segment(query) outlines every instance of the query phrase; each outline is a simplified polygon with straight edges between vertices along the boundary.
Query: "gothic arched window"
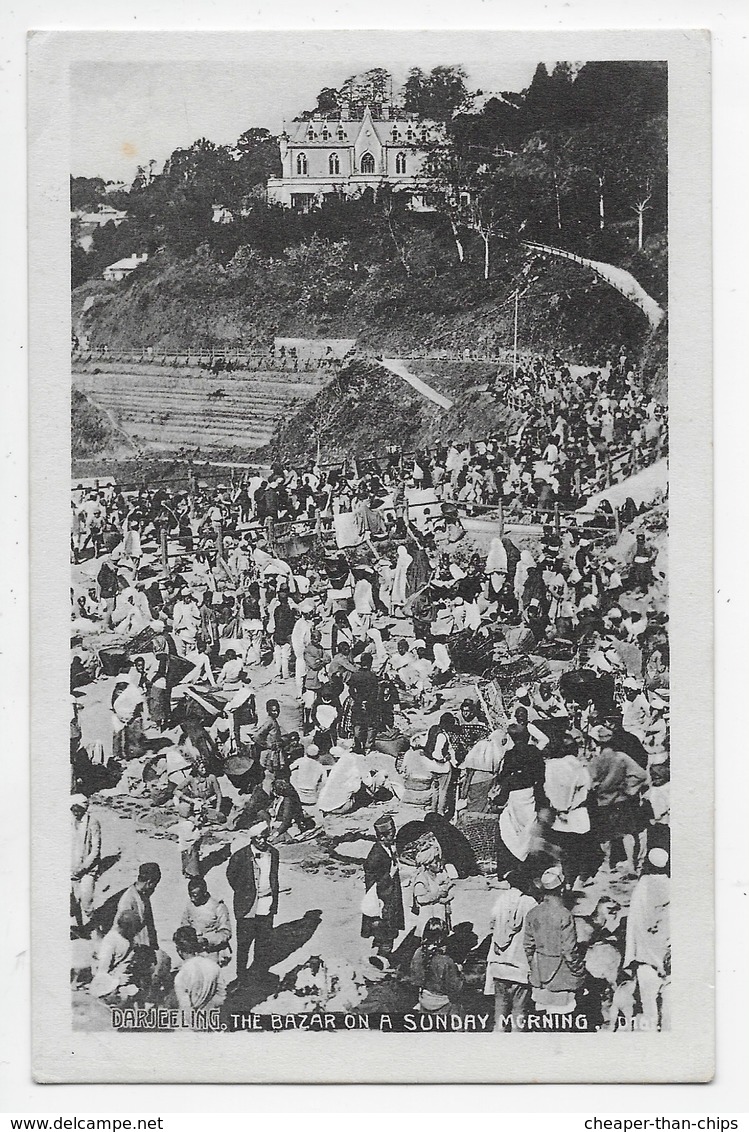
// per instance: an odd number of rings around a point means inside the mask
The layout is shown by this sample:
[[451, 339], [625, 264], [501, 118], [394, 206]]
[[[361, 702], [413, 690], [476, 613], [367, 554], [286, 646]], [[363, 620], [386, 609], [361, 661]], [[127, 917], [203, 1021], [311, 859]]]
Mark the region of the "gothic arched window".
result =
[[360, 167], [361, 174], [375, 174], [375, 161], [373, 155], [368, 152], [361, 156]]
[[339, 155], [336, 153], [331, 153], [329, 157], [329, 173], [332, 175], [340, 174], [340, 164]]
[[406, 174], [406, 154], [403, 152], [399, 152], [396, 157], [395, 164], [395, 170], [396, 174]]
[[299, 153], [296, 161], [296, 170], [298, 175], [307, 175], [308, 171], [308, 166], [306, 154], [302, 153]]

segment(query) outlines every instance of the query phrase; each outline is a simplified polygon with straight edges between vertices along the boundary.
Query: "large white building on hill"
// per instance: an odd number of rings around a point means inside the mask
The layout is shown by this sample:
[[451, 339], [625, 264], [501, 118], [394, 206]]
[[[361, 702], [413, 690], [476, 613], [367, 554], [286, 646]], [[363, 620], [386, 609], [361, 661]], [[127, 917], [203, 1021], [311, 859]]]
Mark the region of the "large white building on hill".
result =
[[443, 127], [437, 123], [418, 121], [399, 116], [387, 106], [382, 106], [376, 119], [368, 106], [360, 119], [349, 119], [344, 109], [340, 119], [313, 118], [307, 121], [296, 121], [281, 134], [280, 149], [283, 172], [281, 177], [269, 179], [267, 187], [269, 201], [292, 207], [304, 209], [322, 202], [326, 195], [340, 194], [351, 196], [360, 195], [368, 189], [377, 190], [385, 183], [400, 191], [409, 192], [412, 208], [426, 208], [423, 196], [423, 173], [430, 146], [443, 139]]

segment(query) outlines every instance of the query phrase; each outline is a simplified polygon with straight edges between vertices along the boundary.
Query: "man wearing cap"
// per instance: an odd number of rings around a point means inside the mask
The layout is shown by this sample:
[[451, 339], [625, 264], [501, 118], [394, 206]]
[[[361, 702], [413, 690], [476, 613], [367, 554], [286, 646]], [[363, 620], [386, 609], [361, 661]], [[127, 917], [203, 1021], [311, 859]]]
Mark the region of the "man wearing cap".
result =
[[71, 797], [70, 808], [73, 820], [71, 873], [72, 891], [72, 902], [76, 921], [80, 930], [84, 933], [89, 930], [94, 904], [94, 891], [101, 860], [101, 825], [88, 811], [89, 800], [82, 794], [76, 794]]
[[368, 893], [373, 887], [382, 905], [379, 917], [362, 914], [361, 934], [363, 938], [371, 938], [377, 953], [376, 963], [384, 967], [388, 965], [396, 937], [405, 928], [405, 921], [398, 860], [395, 847], [396, 828], [392, 818], [384, 815], [375, 822], [374, 828], [377, 839], [364, 863], [365, 888]]
[[240, 984], [247, 979], [249, 952], [254, 942], [253, 966], [261, 974], [267, 973], [269, 964], [268, 946], [272, 933], [274, 916], [278, 909], [279, 883], [278, 877], [279, 861], [278, 849], [269, 844], [270, 820], [268, 813], [262, 813], [254, 825], [247, 831], [245, 843], [233, 854], [228, 863], [226, 875], [228, 883], [234, 893], [233, 906], [236, 923], [237, 953], [237, 980]]
[[536, 883], [542, 901], [526, 913], [524, 932], [524, 947], [529, 969], [529, 977], [534, 1003], [538, 1009], [548, 1013], [572, 1013], [575, 1008], [577, 991], [582, 985], [585, 969], [579, 950], [574, 918], [562, 899], [564, 879], [561, 865], [557, 864], [544, 871]]

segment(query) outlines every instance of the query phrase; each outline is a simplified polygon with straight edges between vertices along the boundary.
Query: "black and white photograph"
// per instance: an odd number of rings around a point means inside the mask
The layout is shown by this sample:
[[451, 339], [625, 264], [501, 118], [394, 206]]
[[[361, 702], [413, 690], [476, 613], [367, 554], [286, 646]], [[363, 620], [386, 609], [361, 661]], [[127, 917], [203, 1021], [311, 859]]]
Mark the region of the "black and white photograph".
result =
[[[671, 883], [686, 868], [710, 905], [711, 874], [686, 865], [684, 793], [695, 759], [693, 725], [677, 731], [676, 608], [670, 564], [697, 569], [671, 533], [672, 458], [682, 417], [673, 415], [674, 202], [691, 174], [671, 167], [675, 65], [659, 41], [592, 52], [583, 37], [514, 45], [497, 33], [242, 33], [228, 57], [195, 43], [170, 58], [167, 33], [119, 54], [114, 31], [107, 51], [73, 51], [66, 70], [67, 122], [57, 176], [69, 221], [69, 275], [55, 301], [69, 304], [68, 346], [57, 357], [57, 381], [69, 379], [69, 450], [63, 446], [55, 499], [67, 497], [69, 532], [50, 554], [62, 580], [49, 595], [69, 657], [69, 677], [54, 660], [56, 718], [69, 726], [69, 770], [57, 732], [55, 791], [44, 781], [44, 809], [68, 835], [69, 882], [55, 936], [57, 994], [67, 997], [69, 1040], [109, 1044], [199, 1042], [214, 1065], [262, 1047], [278, 1067], [291, 1034], [300, 1061], [307, 1041], [336, 1060], [325, 1079], [379, 1079], [340, 1064], [353, 1040], [403, 1080], [442, 1079], [420, 1063], [419, 1044], [447, 1034], [469, 1064], [476, 1045], [493, 1080], [542, 1078], [533, 1043], [563, 1051], [584, 1034], [588, 1053], [569, 1079], [593, 1075], [599, 1046], [616, 1081], [617, 1041], [635, 1065], [674, 1036], [674, 987], [709, 1002], [709, 984], [688, 987]], [[680, 397], [692, 381], [703, 405], [710, 372], [692, 372], [680, 341]], [[691, 432], [695, 467], [710, 460], [708, 435]], [[696, 1054], [681, 1078], [705, 1080], [711, 1061]], [[298, 1063], [263, 1071], [268, 1079], [305, 1079]], [[143, 1079], [112, 1068], [111, 1059], [92, 1079]], [[690, 44], [702, 66], [710, 55], [708, 41]], [[711, 963], [709, 922], [698, 961]]]

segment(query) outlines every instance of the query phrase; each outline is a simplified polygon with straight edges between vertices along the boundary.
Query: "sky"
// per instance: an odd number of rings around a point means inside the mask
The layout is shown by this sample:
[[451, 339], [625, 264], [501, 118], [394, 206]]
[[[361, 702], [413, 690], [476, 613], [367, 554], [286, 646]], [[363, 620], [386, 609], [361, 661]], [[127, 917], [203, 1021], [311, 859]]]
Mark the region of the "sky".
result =
[[392, 72], [396, 91], [413, 65], [428, 70], [437, 65], [462, 65], [467, 73], [469, 89], [522, 91], [531, 80], [539, 59], [502, 55], [500, 39], [490, 33], [422, 32], [338, 32], [238, 33], [230, 58], [223, 47], [219, 57], [208, 41], [201, 52], [191, 43], [188, 58], [182, 57], [177, 42], [171, 58], [164, 46], [135, 55], [111, 52], [110, 57], [78, 61], [71, 65], [71, 173], [76, 176], [100, 176], [107, 180], [131, 182], [139, 166], [155, 158], [158, 169], [176, 148], [187, 147], [202, 136], [220, 144], [231, 144], [251, 125], [279, 132], [283, 121], [314, 105], [317, 93], [326, 86], [338, 87], [349, 76], [380, 65]]

